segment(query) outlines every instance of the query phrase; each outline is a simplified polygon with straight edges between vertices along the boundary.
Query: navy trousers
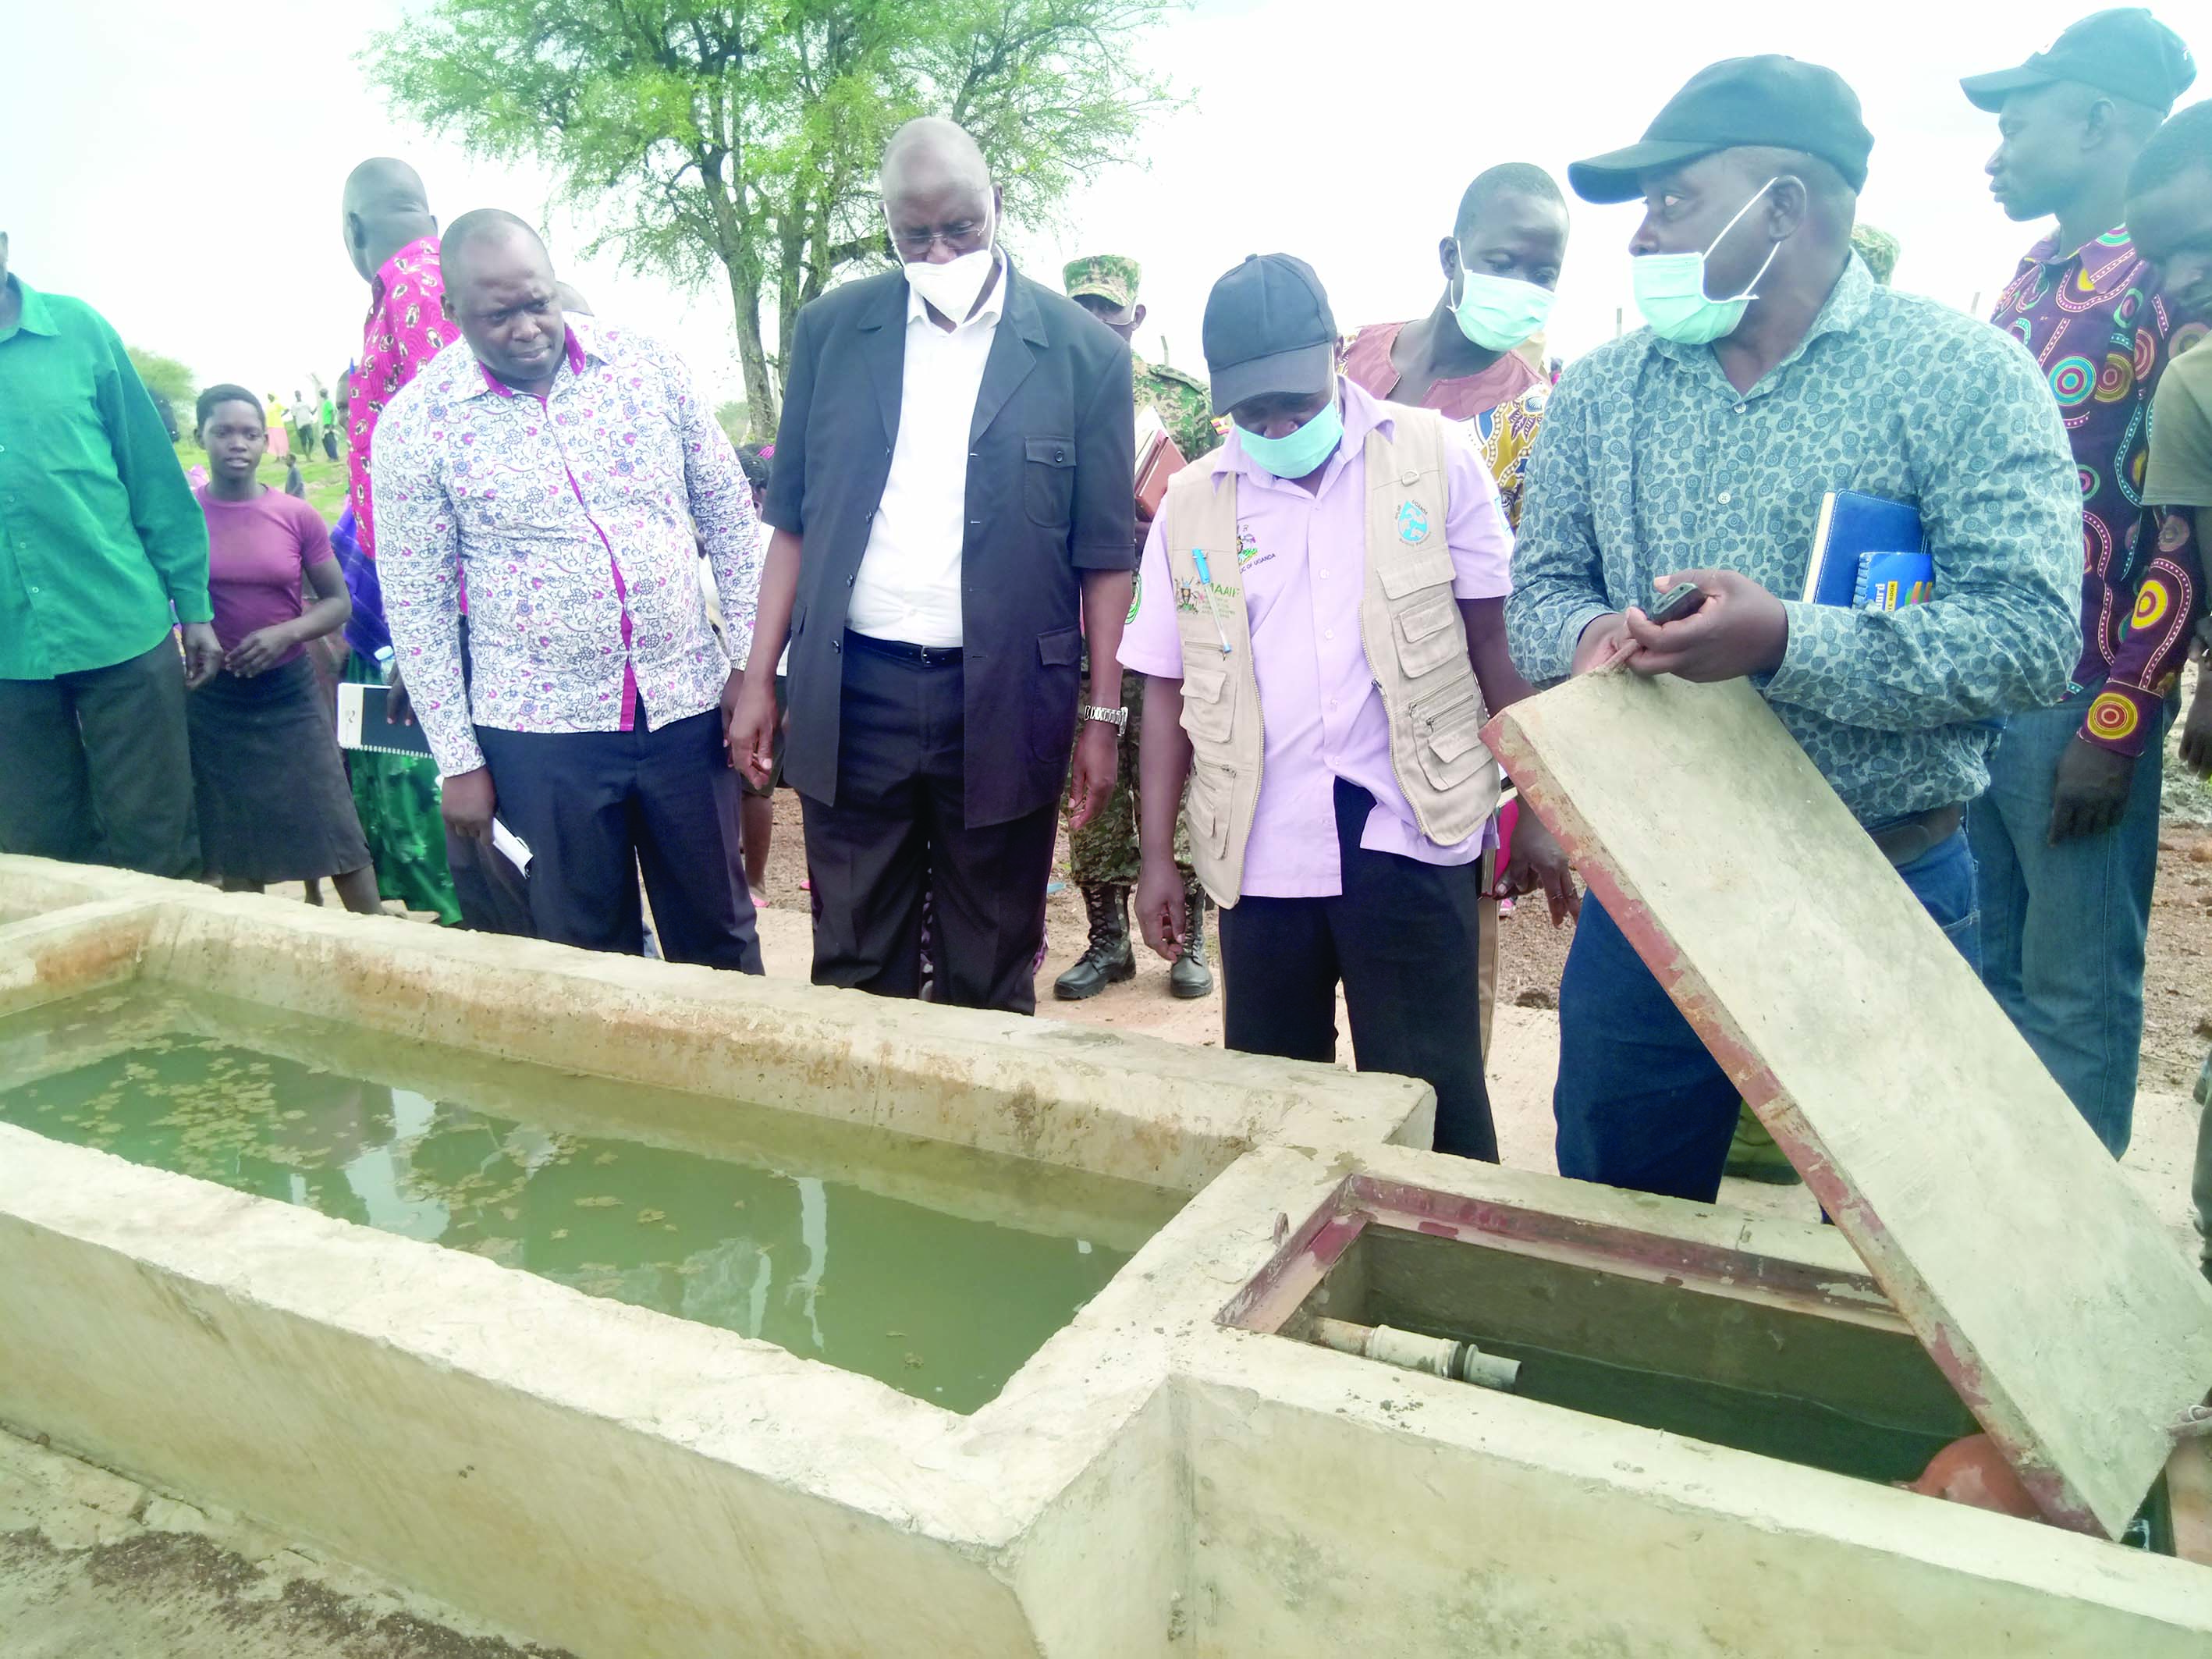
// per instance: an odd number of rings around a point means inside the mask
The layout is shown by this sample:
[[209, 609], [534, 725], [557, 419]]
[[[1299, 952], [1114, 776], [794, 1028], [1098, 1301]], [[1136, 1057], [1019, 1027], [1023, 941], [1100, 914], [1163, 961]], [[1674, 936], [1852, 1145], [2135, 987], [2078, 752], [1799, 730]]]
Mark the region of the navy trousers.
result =
[[726, 766], [719, 710], [709, 709], [648, 732], [641, 712], [632, 732], [526, 734], [478, 726], [477, 735], [492, 775], [498, 817], [531, 848], [526, 890], [533, 931], [542, 939], [635, 956], [641, 949], [641, 871], [665, 960], [763, 973], [753, 904], [740, 879], [732, 880], [716, 797], [716, 770]]
[[1494, 1163], [1498, 1156], [1483, 1066], [1478, 1008], [1481, 862], [1445, 867], [1359, 847], [1360, 836], [1375, 801], [1368, 793], [1339, 779], [1334, 785], [1334, 807], [1341, 875], [1340, 895], [1322, 899], [1246, 896], [1218, 914], [1224, 973], [1224, 1046], [1232, 1050], [1330, 1063], [1336, 1058], [1336, 988], [1342, 983], [1356, 1060], [1360, 1071], [1417, 1077], [1437, 1091], [1435, 1149]]
[[[1741, 1103], [1740, 1093], [1593, 894], [1585, 897], [1560, 988], [1560, 1063], [1554, 1098], [1559, 1170], [1564, 1176], [1710, 1203], [1717, 1194]], [[1980, 969], [1975, 866], [1963, 830], [1898, 872], [1971, 963]]]

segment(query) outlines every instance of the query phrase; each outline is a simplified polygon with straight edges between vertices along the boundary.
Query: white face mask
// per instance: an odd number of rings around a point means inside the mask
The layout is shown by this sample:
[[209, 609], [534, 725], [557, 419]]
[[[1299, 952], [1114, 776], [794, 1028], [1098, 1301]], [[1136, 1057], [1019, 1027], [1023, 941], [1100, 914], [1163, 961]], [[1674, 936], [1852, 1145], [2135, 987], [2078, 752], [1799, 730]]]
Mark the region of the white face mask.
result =
[[965, 320], [976, 304], [995, 270], [995, 222], [983, 247], [939, 264], [925, 260], [904, 262], [903, 271], [908, 285], [928, 304], [957, 325]]

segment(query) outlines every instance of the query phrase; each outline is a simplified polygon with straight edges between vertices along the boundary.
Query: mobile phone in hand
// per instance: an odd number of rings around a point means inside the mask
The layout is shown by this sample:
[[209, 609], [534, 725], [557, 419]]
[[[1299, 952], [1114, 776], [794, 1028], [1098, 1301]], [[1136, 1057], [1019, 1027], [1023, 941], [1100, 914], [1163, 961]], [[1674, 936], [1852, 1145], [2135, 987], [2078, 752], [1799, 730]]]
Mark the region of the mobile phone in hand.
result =
[[1662, 599], [1645, 612], [1652, 623], [1662, 625], [1685, 618], [1700, 608], [1707, 597], [1705, 592], [1695, 582], [1682, 582], [1668, 592]]

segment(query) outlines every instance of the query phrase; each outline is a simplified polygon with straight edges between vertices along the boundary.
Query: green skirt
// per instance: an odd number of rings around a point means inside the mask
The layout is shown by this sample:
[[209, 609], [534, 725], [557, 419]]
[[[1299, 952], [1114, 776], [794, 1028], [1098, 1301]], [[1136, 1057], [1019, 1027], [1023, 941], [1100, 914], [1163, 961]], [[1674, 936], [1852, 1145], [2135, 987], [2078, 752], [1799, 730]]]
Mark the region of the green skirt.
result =
[[[441, 926], [459, 926], [460, 913], [445, 852], [445, 835], [435, 763], [428, 758], [356, 750], [346, 751], [355, 809], [373, 858], [381, 898], [402, 902], [409, 910], [434, 913]], [[382, 684], [376, 665], [354, 652], [348, 659], [343, 678], [352, 683]]]

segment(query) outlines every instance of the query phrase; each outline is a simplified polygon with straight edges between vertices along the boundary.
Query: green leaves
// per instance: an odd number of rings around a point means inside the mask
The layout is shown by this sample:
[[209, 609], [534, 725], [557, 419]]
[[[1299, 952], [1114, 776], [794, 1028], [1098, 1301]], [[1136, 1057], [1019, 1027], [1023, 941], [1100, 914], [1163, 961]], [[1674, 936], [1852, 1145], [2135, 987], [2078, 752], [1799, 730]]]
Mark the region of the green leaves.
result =
[[590, 246], [690, 286], [720, 275], [728, 282], [755, 431], [773, 433], [783, 377], [765, 344], [770, 319], [780, 325], [843, 273], [883, 262], [875, 173], [890, 132], [915, 113], [945, 112], [968, 127], [984, 149], [1014, 218], [1048, 217], [1075, 182], [1124, 157], [1143, 121], [1170, 103], [1167, 82], [1137, 63], [1134, 47], [1176, 0], [436, 0], [373, 40], [366, 66], [400, 109], [480, 155], [528, 155], [554, 169], [562, 202], [600, 232]]

